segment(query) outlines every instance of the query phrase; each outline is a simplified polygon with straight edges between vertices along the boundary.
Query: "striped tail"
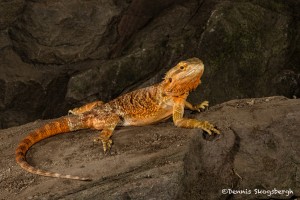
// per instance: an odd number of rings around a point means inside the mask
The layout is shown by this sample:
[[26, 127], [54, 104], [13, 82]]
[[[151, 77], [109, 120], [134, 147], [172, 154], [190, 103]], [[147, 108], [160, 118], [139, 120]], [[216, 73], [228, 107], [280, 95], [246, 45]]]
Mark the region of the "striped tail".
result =
[[44, 176], [60, 178], [71, 179], [85, 181], [89, 181], [92, 179], [86, 178], [82, 178], [78, 176], [66, 175], [38, 169], [30, 165], [26, 160], [26, 154], [27, 152], [30, 148], [32, 146], [36, 143], [46, 138], [62, 133], [70, 132], [74, 130], [70, 128], [69, 123], [70, 117], [66, 117], [50, 123], [49, 123], [38, 129], [32, 132], [21, 141], [18, 146], [16, 150], [16, 162], [25, 170], [31, 173]]

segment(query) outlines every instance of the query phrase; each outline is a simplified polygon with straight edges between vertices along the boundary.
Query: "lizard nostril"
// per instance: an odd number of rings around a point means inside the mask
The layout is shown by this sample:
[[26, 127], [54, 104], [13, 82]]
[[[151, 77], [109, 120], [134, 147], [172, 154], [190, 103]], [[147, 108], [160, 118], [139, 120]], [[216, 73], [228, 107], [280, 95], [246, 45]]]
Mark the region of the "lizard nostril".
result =
[[172, 78], [170, 78], [168, 79], [170, 83], [172, 82]]

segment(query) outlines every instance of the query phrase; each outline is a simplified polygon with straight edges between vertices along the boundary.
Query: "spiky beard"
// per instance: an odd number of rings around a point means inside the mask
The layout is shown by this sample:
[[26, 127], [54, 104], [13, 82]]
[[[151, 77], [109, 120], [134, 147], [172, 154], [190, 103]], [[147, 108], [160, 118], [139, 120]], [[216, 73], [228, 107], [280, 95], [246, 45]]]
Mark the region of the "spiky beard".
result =
[[170, 82], [172, 83], [164, 81], [162, 86], [163, 86], [164, 93], [169, 96], [181, 96], [185, 94], [191, 92], [189, 91], [195, 90], [200, 83], [200, 79], [201, 75], [198, 76], [194, 78], [189, 81], [184, 81], [181, 83], [180, 81], [176, 81], [176, 83]]

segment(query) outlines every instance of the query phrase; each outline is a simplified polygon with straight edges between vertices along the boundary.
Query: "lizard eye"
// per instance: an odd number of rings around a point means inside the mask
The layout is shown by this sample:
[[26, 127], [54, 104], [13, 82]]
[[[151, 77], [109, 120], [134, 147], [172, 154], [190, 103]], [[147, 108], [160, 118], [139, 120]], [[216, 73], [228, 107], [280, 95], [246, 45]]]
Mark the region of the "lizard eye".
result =
[[180, 68], [182, 71], [185, 67], [184, 66], [180, 66]]

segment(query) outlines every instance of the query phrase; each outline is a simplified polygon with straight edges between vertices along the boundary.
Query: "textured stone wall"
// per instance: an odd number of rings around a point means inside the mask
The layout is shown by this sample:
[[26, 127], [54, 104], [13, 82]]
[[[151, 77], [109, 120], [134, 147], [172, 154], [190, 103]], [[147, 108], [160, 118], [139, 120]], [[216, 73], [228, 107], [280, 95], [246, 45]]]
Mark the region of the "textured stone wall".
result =
[[179, 0], [156, 0], [152, 1], [142, 0], [123, 1], [115, 0], [93, 0], [89, 1], [79, 0], [60, 1], [56, 0], [31, 1], [17, 0], [0, 0], [0, 128], [10, 127], [41, 118], [50, 118], [65, 114], [69, 108], [98, 99], [107, 101], [124, 92], [160, 81], [166, 70], [180, 60], [196, 56], [204, 61], [206, 68], [202, 86], [191, 95], [191, 101], [196, 102], [206, 99], [215, 104], [229, 99], [275, 95], [284, 95], [291, 98], [300, 96], [299, 35], [299, 2], [295, 0], [272, 0], [268, 1], [250, 0], [229, 1]]

